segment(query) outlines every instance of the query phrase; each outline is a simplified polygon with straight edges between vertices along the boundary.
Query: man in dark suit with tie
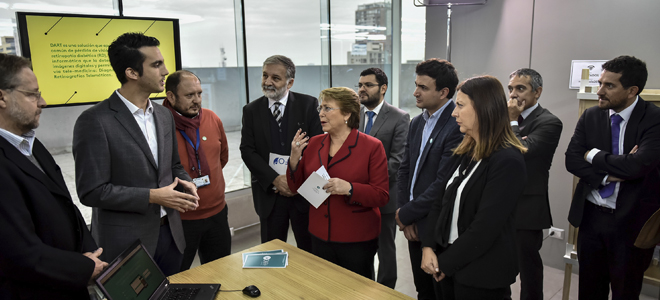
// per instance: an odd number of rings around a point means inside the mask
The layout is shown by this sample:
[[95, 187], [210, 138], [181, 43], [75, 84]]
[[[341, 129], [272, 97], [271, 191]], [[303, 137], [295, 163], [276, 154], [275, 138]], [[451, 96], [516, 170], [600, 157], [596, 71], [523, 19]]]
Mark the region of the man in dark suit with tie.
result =
[[2, 199], [0, 203], [0, 286], [0, 299], [90, 299], [86, 287], [90, 280], [97, 276], [107, 264], [98, 259], [103, 250], [97, 247], [78, 209], [72, 200], [59, 167], [42, 143], [36, 138], [34, 129], [38, 127], [41, 109], [47, 106], [41, 95], [36, 77], [28, 60], [14, 55], [0, 54], [0, 181], [2, 185]]
[[[308, 230], [309, 218], [309, 203], [301, 196], [290, 191], [285, 174], [276, 171], [270, 157], [279, 158], [273, 162], [286, 161], [284, 166], [288, 165], [288, 156], [291, 150], [291, 142], [297, 130], [301, 129], [310, 137], [322, 133], [318, 110], [318, 100], [311, 96], [290, 91], [295, 79], [295, 66], [290, 58], [280, 55], [274, 55], [264, 61], [262, 72], [262, 90], [265, 95], [244, 106], [240, 147], [242, 159], [250, 171], [252, 178], [252, 192], [255, 209], [260, 218], [261, 230], [261, 241], [265, 242], [275, 239], [286, 241], [290, 222], [298, 247], [311, 253], [311, 237]], [[286, 171], [286, 166], [281, 170]]]
[[572, 225], [579, 228], [577, 247], [580, 270], [579, 299], [607, 299], [611, 287], [613, 300], [622, 299], [638, 299], [641, 289], [644, 271], [648, 268], [653, 254], [653, 248], [641, 249], [634, 246], [634, 242], [643, 225], [660, 206], [660, 108], [642, 99], [639, 94], [644, 88], [648, 75], [645, 62], [630, 56], [620, 56], [603, 64], [598, 89], [598, 106], [587, 109], [580, 118], [566, 152], [566, 169], [580, 179], [574, 193], [568, 218]]
[[[195, 185], [180, 163], [174, 120], [169, 110], [149, 99], [150, 94], [162, 92], [168, 71], [158, 47], [159, 40], [139, 33], [127, 33], [118, 37], [108, 48], [109, 61], [122, 85], [109, 98], [84, 111], [76, 121], [73, 136], [73, 152], [75, 161], [77, 190], [82, 203], [93, 207], [92, 224], [92, 235], [105, 250], [105, 258], [112, 260], [137, 239], [140, 239], [167, 277], [180, 271], [183, 252], [186, 246], [179, 212], [196, 209], [198, 198]], [[178, 185], [185, 193], [174, 190]]]
[[527, 171], [527, 180], [522, 197], [518, 201], [516, 216], [516, 241], [518, 253], [518, 262], [520, 270], [521, 289], [520, 300], [543, 300], [543, 263], [539, 252], [543, 242], [543, 229], [549, 228], [552, 224], [552, 220], [549, 203], [548, 188], [549, 170], [560, 138], [563, 125], [561, 121], [549, 111], [538, 104], [538, 100], [542, 93], [543, 83], [541, 75], [533, 69], [524, 68], [511, 72], [508, 86], [510, 97], [508, 104], [509, 116], [513, 131], [521, 142], [528, 150], [524, 155]]
[[408, 134], [408, 129], [410, 118], [409, 114], [402, 110], [387, 103], [384, 99], [388, 86], [388, 79], [384, 71], [378, 68], [370, 68], [361, 72], [358, 85], [358, 93], [361, 105], [359, 131], [375, 137], [381, 141], [384, 147], [388, 162], [390, 197], [388, 204], [380, 208], [381, 216], [381, 231], [378, 241], [378, 257], [379, 263], [377, 277], [377, 282], [394, 289], [396, 284], [397, 276], [397, 268], [395, 240], [396, 230], [395, 211], [396, 213], [397, 173], [403, 156], [405, 140]]
[[398, 186], [396, 220], [399, 227], [407, 238], [414, 280], [419, 299], [434, 299], [441, 296], [439, 288], [432, 276], [424, 272], [421, 268], [422, 251], [419, 237], [425, 235], [426, 230], [433, 229], [427, 223], [427, 216], [438, 194], [445, 189], [445, 183], [447, 163], [455, 148], [463, 138], [455, 119], [451, 115], [456, 105], [451, 100], [455, 92], [458, 82], [457, 72], [450, 62], [434, 58], [419, 63], [416, 67], [415, 91], [416, 105], [424, 111], [411, 120], [402, 162], [399, 169], [397, 181]]

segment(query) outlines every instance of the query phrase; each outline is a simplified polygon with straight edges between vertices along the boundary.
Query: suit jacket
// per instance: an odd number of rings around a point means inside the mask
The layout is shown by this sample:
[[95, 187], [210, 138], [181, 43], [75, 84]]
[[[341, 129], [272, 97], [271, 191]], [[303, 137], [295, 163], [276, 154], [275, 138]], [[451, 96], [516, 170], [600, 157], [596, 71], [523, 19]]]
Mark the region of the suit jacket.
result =
[[[521, 142], [529, 150], [524, 154], [528, 178], [524, 191], [518, 203], [516, 218], [516, 229], [538, 230], [552, 227], [552, 219], [549, 202], [548, 189], [549, 172], [555, 151], [559, 142], [563, 125], [561, 121], [550, 112], [539, 105], [520, 125], [512, 127], [514, 133]], [[527, 137], [524, 141], [521, 137]]]
[[[243, 113], [240, 150], [242, 158], [252, 175], [252, 190], [255, 209], [260, 218], [267, 218], [272, 210], [276, 199], [280, 195], [273, 192], [272, 183], [279, 174], [270, 167], [268, 162], [271, 149], [271, 136], [269, 119], [273, 115], [268, 106], [268, 99], [263, 96], [243, 107]], [[284, 114], [289, 114], [288, 121], [287, 141], [284, 146], [290, 154], [290, 144], [297, 130], [301, 129], [310, 137], [323, 133], [317, 109], [319, 101], [314, 97], [289, 91], [289, 94]], [[303, 212], [307, 212], [309, 203], [300, 196], [295, 194], [294, 201], [297, 208]]]
[[[380, 208], [381, 213], [394, 213], [397, 208], [397, 202], [396, 198], [397, 194], [397, 174], [404, 152], [404, 147], [409, 128], [410, 117], [408, 113], [383, 101], [383, 105], [371, 129], [369, 134], [381, 141], [385, 150], [388, 162], [389, 186], [389, 191], [390, 199], [387, 205]], [[366, 120], [365, 115], [365, 107], [361, 106], [360, 117], [359, 131], [364, 133], [365, 124]]]
[[309, 230], [311, 234], [324, 241], [339, 242], [359, 242], [373, 240], [379, 236], [381, 228], [381, 216], [378, 208], [386, 204], [389, 198], [388, 189], [387, 161], [382, 143], [375, 138], [353, 129], [340, 148], [328, 164], [328, 160], [331, 138], [328, 134], [316, 136], [310, 139], [309, 143], [295, 173], [287, 168], [287, 180], [290, 188], [295, 192], [302, 185], [309, 176], [323, 165], [331, 178], [340, 178], [352, 184], [353, 190], [351, 197], [343, 195], [332, 195], [317, 209], [309, 204]]
[[0, 182], [2, 182], [2, 199], [0, 203], [0, 268], [0, 299], [89, 299], [86, 286], [93, 273], [95, 264], [91, 259], [84, 257], [82, 253], [95, 251], [97, 247], [78, 209], [72, 201], [59, 167], [39, 140], [35, 139], [33, 147], [33, 155], [45, 172], [41, 171], [11, 144], [0, 136]]
[[[93, 207], [92, 226], [92, 234], [100, 246], [104, 248], [103, 257], [110, 262], [136, 239], [140, 239], [150, 253], [155, 254], [160, 228], [160, 205], [149, 203], [150, 190], [166, 186], [172, 183], [175, 177], [188, 181], [192, 181], [182, 166], [178, 155], [174, 121], [170, 111], [158, 104], [152, 102], [158, 149], [158, 165], [152, 155], [147, 141], [130, 111], [114, 91], [109, 98], [84, 111], [77, 120], [74, 127], [73, 142], [73, 154], [75, 159], [77, 191], [82, 204]], [[183, 253], [185, 242], [179, 212], [170, 208], [165, 208], [174, 240], [178, 249]]]
[[[397, 181], [398, 187], [397, 199], [399, 209], [399, 219], [404, 225], [417, 224], [418, 236], [422, 237], [426, 229], [426, 218], [437, 195], [444, 189], [445, 175], [449, 159], [455, 147], [462, 141], [463, 137], [455, 120], [451, 115], [456, 105], [452, 101], [444, 110], [440, 116], [426, 144], [424, 149], [420, 149], [422, 140], [422, 135], [426, 122], [421, 114], [415, 117], [411, 122], [404, 153], [404, 157], [399, 168]], [[410, 202], [410, 191], [415, 168], [421, 150], [422, 154], [413, 193], [413, 200]]]
[[[611, 136], [609, 112], [595, 107], [587, 109], [580, 118], [566, 152], [566, 167], [569, 172], [580, 178], [574, 193], [568, 218], [569, 222], [577, 228], [581, 225], [586, 197], [594, 189], [601, 188], [601, 183], [606, 174], [613, 175], [626, 181], [621, 182], [617, 199], [615, 217], [616, 227], [626, 244], [633, 245], [634, 241], [644, 224], [660, 206], [660, 109], [653, 104], [645, 101], [640, 96], [638, 102], [634, 108], [625, 130], [624, 137], [623, 153], [615, 156], [610, 152]], [[593, 159], [591, 164], [584, 159], [585, 152], [597, 147], [600, 151]], [[640, 146], [635, 154], [629, 154], [635, 145]]]
[[[439, 236], [443, 233], [440, 229], [443, 221], [451, 221], [455, 199], [444, 198], [445, 188], [441, 189], [428, 216], [431, 228], [423, 238], [421, 246], [436, 249], [440, 252], [438, 256], [438, 266], [441, 271], [463, 285], [489, 289], [507, 287], [515, 282], [518, 271], [518, 265], [514, 224], [516, 205], [525, 185], [526, 177], [525, 162], [521, 152], [514, 148], [505, 148], [493, 152], [490, 157], [482, 159], [465, 186], [461, 194], [457, 226], [459, 236], [448, 248], [439, 247]], [[450, 179], [461, 162], [462, 156], [453, 156], [446, 175]], [[512, 182], [520, 183], [512, 186]]]

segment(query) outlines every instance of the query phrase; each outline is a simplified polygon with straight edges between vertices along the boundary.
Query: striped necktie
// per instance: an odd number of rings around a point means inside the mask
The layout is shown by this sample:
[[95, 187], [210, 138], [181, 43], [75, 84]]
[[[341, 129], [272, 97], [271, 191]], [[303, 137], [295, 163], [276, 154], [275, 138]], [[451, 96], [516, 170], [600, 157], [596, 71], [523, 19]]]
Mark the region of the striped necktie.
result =
[[273, 117], [274, 117], [279, 127], [280, 126], [281, 126], [282, 115], [280, 110], [279, 108], [282, 103], [278, 101], [274, 103]]

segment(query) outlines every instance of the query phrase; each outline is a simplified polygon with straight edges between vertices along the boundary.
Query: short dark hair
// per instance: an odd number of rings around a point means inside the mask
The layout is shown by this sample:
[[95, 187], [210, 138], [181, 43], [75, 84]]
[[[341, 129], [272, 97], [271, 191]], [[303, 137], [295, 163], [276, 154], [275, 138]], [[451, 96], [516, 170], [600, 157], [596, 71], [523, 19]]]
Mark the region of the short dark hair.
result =
[[322, 90], [319, 97], [319, 100], [322, 101], [327, 97], [333, 99], [339, 107], [340, 111], [345, 114], [351, 113], [351, 115], [347, 121], [348, 128], [349, 127], [356, 130], [359, 126], [360, 110], [360, 105], [359, 98], [357, 94], [353, 89], [346, 87], [334, 87]]
[[360, 77], [371, 75], [375, 75], [375, 77], [379, 87], [383, 85], [388, 85], [388, 78], [386, 74], [382, 69], [378, 68], [369, 68], [364, 70], [360, 73]]
[[502, 85], [498, 79], [489, 75], [473, 77], [464, 81], [458, 86], [458, 90], [466, 95], [472, 101], [472, 105], [477, 117], [479, 142], [466, 135], [463, 140], [454, 151], [455, 154], [472, 154], [474, 158], [479, 159], [488, 157], [495, 151], [502, 148], [515, 147], [523, 153], [527, 150], [516, 137], [510, 125], [507, 104], [507, 99]]
[[0, 53], [0, 89], [12, 89], [19, 85], [18, 78], [18, 73], [20, 73], [23, 68], [31, 68], [31, 62], [27, 59], [23, 57], [9, 54]]
[[181, 79], [184, 75], [192, 75], [196, 77], [200, 82], [201, 84], [201, 81], [197, 75], [190, 71], [186, 70], [178, 70], [168, 76], [166, 81], [165, 88], [166, 92], [171, 91], [172, 91], [175, 96], [177, 95], [178, 87], [180, 83]]
[[417, 64], [415, 72], [418, 75], [423, 75], [431, 77], [435, 80], [436, 90], [437, 92], [446, 87], [449, 91], [447, 98], [451, 99], [454, 95], [457, 86], [459, 82], [458, 76], [455, 68], [449, 61], [442, 59], [432, 58]]
[[536, 91], [538, 88], [543, 86], [543, 80], [541, 76], [538, 72], [533, 69], [527, 68], [522, 68], [515, 71], [510, 74], [509, 79], [510, 79], [516, 76], [521, 77], [525, 76], [529, 76], [530, 78], [530, 84], [532, 88], [533, 91]]
[[144, 47], [157, 47], [161, 44], [158, 39], [154, 37], [147, 36], [141, 33], [124, 33], [112, 42], [108, 48], [108, 54], [111, 65], [118, 79], [122, 85], [128, 81], [125, 74], [126, 68], [131, 68], [137, 71], [140, 76], [142, 76], [143, 70], [143, 64], [146, 57], [143, 53], [139, 51], [139, 48]]
[[633, 56], [629, 56], [623, 55], [608, 61], [602, 65], [602, 69], [611, 72], [621, 74], [620, 82], [625, 89], [633, 86], [638, 86], [637, 96], [644, 88], [648, 77], [648, 73], [645, 62]]
[[278, 64], [283, 66], [286, 68], [286, 72], [287, 80], [290, 79], [295, 78], [295, 75], [296, 69], [295, 65], [291, 59], [285, 56], [281, 55], [274, 55], [269, 57], [264, 61], [263, 66], [269, 65], [272, 64]]

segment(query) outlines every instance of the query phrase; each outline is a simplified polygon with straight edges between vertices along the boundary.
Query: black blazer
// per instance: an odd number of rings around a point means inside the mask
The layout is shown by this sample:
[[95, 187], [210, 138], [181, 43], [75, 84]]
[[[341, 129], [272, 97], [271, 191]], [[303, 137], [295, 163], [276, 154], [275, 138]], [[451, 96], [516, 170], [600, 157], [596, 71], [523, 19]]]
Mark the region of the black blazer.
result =
[[[397, 181], [398, 189], [397, 201], [399, 209], [399, 219], [404, 225], [417, 224], [418, 236], [423, 236], [426, 230], [426, 218], [437, 195], [444, 189], [445, 171], [454, 148], [460, 143], [463, 138], [455, 119], [451, 114], [455, 107], [453, 100], [444, 110], [440, 116], [426, 144], [424, 149], [420, 149], [424, 127], [426, 123], [421, 114], [417, 116], [411, 121], [403, 158], [399, 168]], [[413, 193], [414, 198], [410, 202], [410, 189], [420, 151], [423, 151]]]
[[0, 181], [2, 185], [2, 198], [0, 205], [0, 299], [89, 299], [86, 286], [94, 270], [94, 262], [81, 253], [95, 251], [97, 247], [78, 209], [74, 204], [67, 189], [59, 167], [39, 140], [34, 139], [33, 154], [46, 174], [41, 171], [4, 138], [0, 137]]
[[[277, 194], [272, 190], [272, 183], [278, 175], [268, 164], [269, 154], [271, 150], [271, 138], [269, 118], [273, 115], [268, 107], [268, 99], [263, 96], [244, 106], [242, 124], [240, 149], [242, 158], [251, 173], [252, 179], [252, 189], [254, 205], [257, 213], [261, 218], [266, 218], [272, 211]], [[290, 91], [285, 110], [285, 114], [289, 114], [287, 140], [284, 145], [288, 154], [290, 150], [290, 144], [297, 130], [301, 129], [310, 137], [323, 133], [317, 108], [318, 100], [311, 96]], [[301, 212], [307, 213], [309, 209], [309, 203], [300, 196], [294, 196], [296, 205]]]
[[[514, 222], [516, 205], [526, 183], [526, 172], [523, 154], [515, 148], [506, 148], [495, 151], [489, 158], [484, 158], [474, 172], [462, 191], [458, 223], [459, 237], [446, 249], [439, 246], [441, 215], [448, 215], [451, 219], [452, 213], [448, 207], [453, 205], [454, 199], [444, 199], [445, 185], [438, 194], [428, 217], [431, 228], [423, 237], [422, 246], [436, 249], [440, 252], [438, 256], [438, 266], [441, 271], [463, 285], [490, 289], [507, 287], [515, 282], [518, 271]], [[453, 156], [445, 177], [450, 179], [460, 164], [462, 156]]]
[[[518, 203], [516, 217], [516, 229], [537, 230], [548, 228], [553, 225], [549, 202], [548, 189], [549, 172], [555, 151], [559, 142], [563, 125], [559, 119], [546, 109], [539, 106], [518, 126], [512, 126], [513, 131], [521, 142], [528, 150], [524, 155], [528, 174], [527, 181], [523, 194]], [[527, 137], [524, 141], [521, 137]]]
[[[580, 117], [566, 152], [566, 167], [569, 172], [580, 178], [574, 193], [568, 218], [569, 222], [578, 228], [581, 224], [586, 197], [593, 189], [599, 188], [606, 173], [625, 180], [620, 185], [615, 214], [616, 226], [626, 243], [632, 246], [643, 225], [660, 206], [660, 108], [640, 98], [634, 108], [625, 130], [624, 139], [623, 154], [617, 155], [610, 154], [611, 136], [609, 110], [602, 110], [597, 107], [588, 108]], [[595, 147], [601, 150], [593, 159], [593, 164], [589, 164], [584, 158], [585, 153]], [[629, 154], [635, 145], [640, 146], [636, 154]]]

